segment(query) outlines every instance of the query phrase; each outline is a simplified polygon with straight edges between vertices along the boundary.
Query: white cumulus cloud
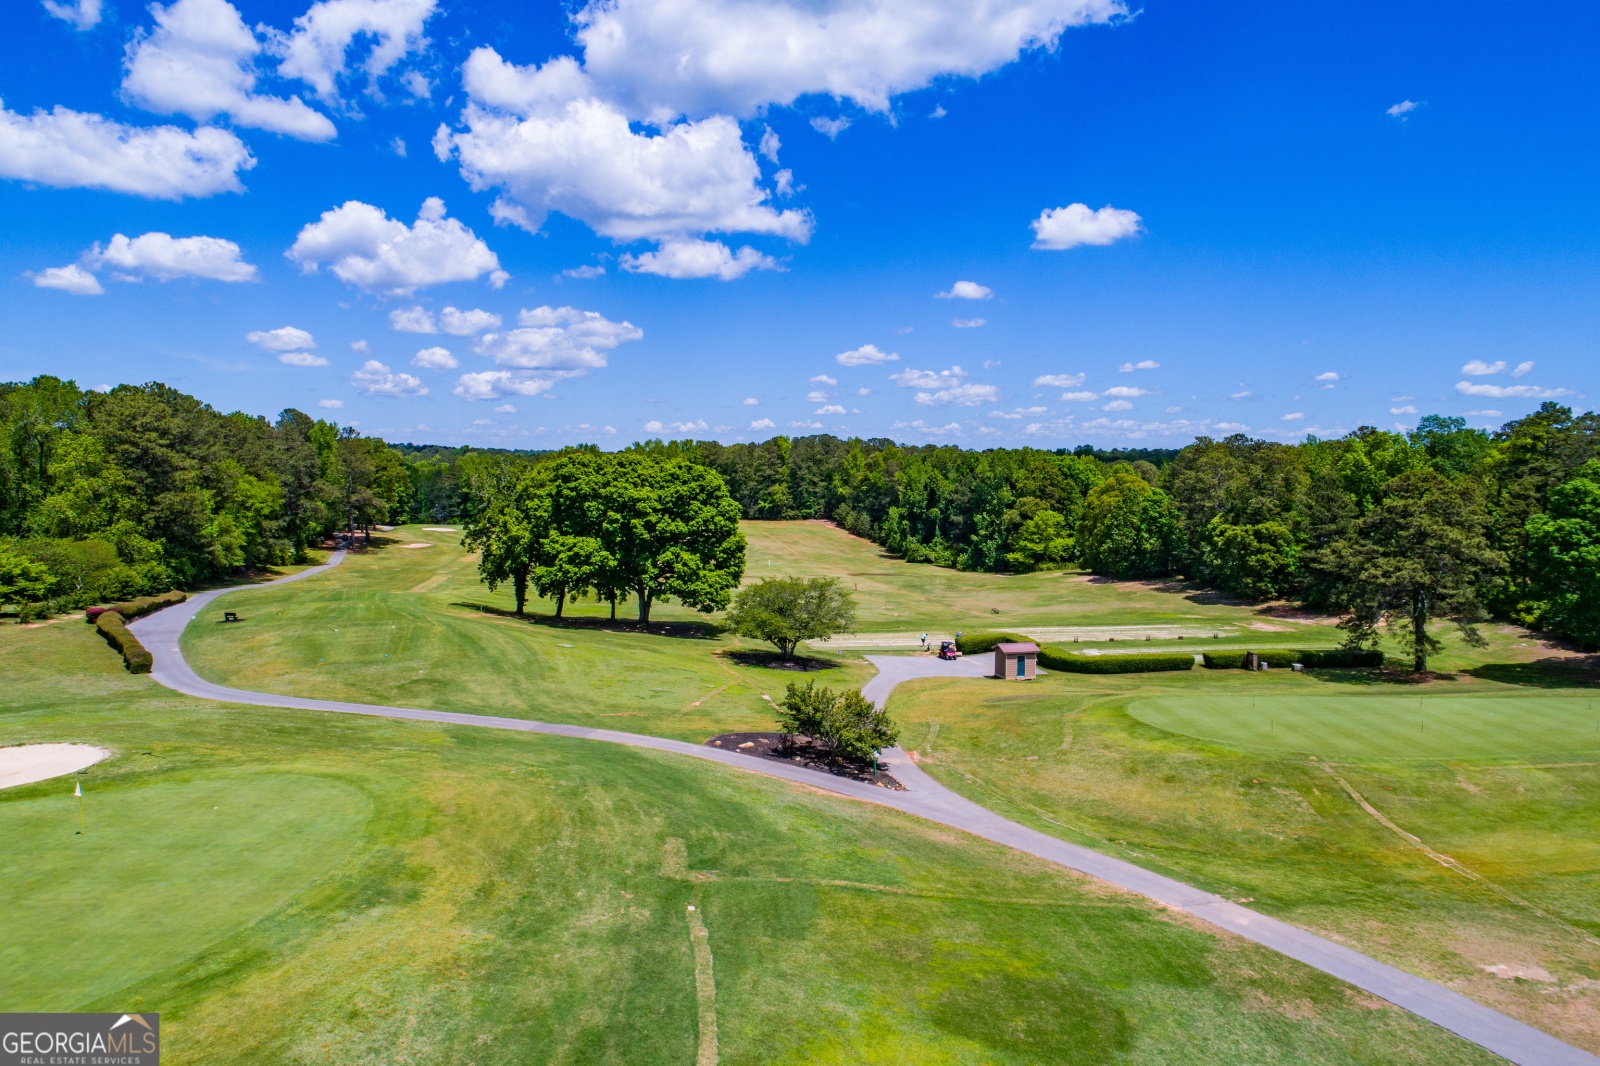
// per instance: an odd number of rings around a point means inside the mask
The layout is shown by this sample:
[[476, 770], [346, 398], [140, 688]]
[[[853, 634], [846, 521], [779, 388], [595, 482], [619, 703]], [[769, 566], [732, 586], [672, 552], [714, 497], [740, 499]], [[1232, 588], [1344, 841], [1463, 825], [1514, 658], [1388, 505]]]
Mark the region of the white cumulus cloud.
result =
[[96, 267], [108, 267], [121, 279], [148, 277], [164, 281], [185, 277], [193, 277], [232, 283], [255, 281], [258, 276], [257, 267], [242, 260], [240, 247], [232, 241], [206, 236], [175, 238], [163, 232], [150, 232], [134, 238], [118, 233], [103, 247], [97, 244], [85, 256], [86, 262]]
[[1034, 249], [1065, 250], [1084, 245], [1105, 246], [1140, 232], [1142, 227], [1141, 217], [1133, 211], [1115, 208], [1109, 205], [1094, 211], [1081, 202], [1059, 208], [1047, 209], [1029, 225], [1035, 232]]
[[818, 374], [809, 379], [809, 383], [824, 385], [832, 387], [838, 385], [838, 380], [835, 378], [826, 374]]
[[476, 352], [493, 358], [499, 369], [461, 375], [455, 393], [467, 399], [491, 399], [506, 393], [534, 396], [548, 390], [559, 380], [582, 376], [608, 365], [607, 352], [621, 344], [641, 339], [644, 332], [626, 321], [614, 322], [597, 313], [573, 308], [544, 306], [519, 313], [519, 328], [485, 334], [475, 345]]
[[440, 328], [449, 335], [465, 337], [500, 328], [503, 319], [498, 315], [481, 309], [463, 310], [447, 305], [440, 313], [439, 322]]
[[677, 239], [664, 242], [658, 251], [621, 255], [619, 265], [628, 272], [653, 274], [676, 279], [715, 277], [725, 281], [739, 278], [755, 269], [770, 270], [779, 268], [777, 261], [747, 245], [740, 248], [737, 253], [721, 242], [695, 239]]
[[388, 316], [391, 329], [395, 331], [422, 334], [432, 334], [438, 331], [432, 313], [420, 306], [414, 306], [410, 308], [398, 308], [391, 311]]
[[817, 415], [843, 415], [847, 413], [843, 406], [835, 404], [829, 404], [818, 408], [813, 413]]
[[1068, 402], [1092, 402], [1099, 399], [1099, 395], [1091, 391], [1070, 391], [1062, 394], [1060, 400]]
[[76, 264], [61, 267], [49, 268], [36, 272], [31, 272], [26, 275], [36, 287], [56, 289], [76, 295], [96, 295], [103, 294], [104, 290], [100, 282], [93, 274]]
[[1154, 360], [1147, 359], [1136, 362], [1126, 362], [1118, 368], [1119, 372], [1126, 373], [1131, 373], [1137, 371], [1158, 369], [1161, 364]]
[[97, 115], [60, 107], [26, 116], [5, 109], [0, 100], [0, 177], [60, 188], [82, 187], [103, 189], [151, 198], [177, 200], [243, 190], [237, 174], [254, 166], [255, 159], [240, 139], [228, 131], [205, 125], [191, 133], [174, 126], [132, 127]]
[[1390, 117], [1405, 121], [1410, 114], [1421, 107], [1423, 103], [1406, 99], [1387, 108], [1384, 112]]
[[457, 368], [459, 364], [455, 357], [445, 348], [435, 346], [419, 350], [411, 360], [411, 365], [426, 369], [441, 370], [448, 370]]
[[1031, 384], [1035, 387], [1070, 388], [1081, 385], [1086, 379], [1086, 374], [1081, 373], [1072, 375], [1065, 374], [1043, 375], [1034, 378]]
[[936, 294], [936, 298], [945, 299], [986, 300], [992, 298], [994, 292], [991, 288], [969, 280], [957, 280], [950, 289]]
[[349, 378], [351, 385], [364, 395], [397, 397], [426, 395], [428, 390], [417, 377], [406, 373], [393, 371], [379, 360], [369, 360]]
[[202, 122], [224, 113], [237, 125], [262, 129], [312, 141], [326, 141], [337, 136], [331, 120], [299, 99], [257, 94], [254, 63], [263, 46], [228, 0], [175, 0], [168, 6], [153, 4], [150, 9], [156, 24], [152, 32], [136, 36], [128, 51], [123, 90], [128, 99], [146, 109], [164, 114], [183, 114]]
[[1550, 399], [1571, 395], [1571, 390], [1563, 388], [1544, 388], [1530, 385], [1500, 386], [1485, 384], [1477, 384], [1463, 381], [1456, 384], [1456, 391], [1462, 395], [1495, 399], [1516, 398]]
[[851, 367], [867, 365], [875, 365], [899, 360], [898, 353], [885, 353], [869, 342], [856, 349], [839, 353], [834, 358], [839, 365]]
[[1131, 410], [1134, 405], [1126, 400], [1118, 399], [1105, 404], [1102, 409], [1106, 411], [1122, 411]]
[[91, 29], [100, 22], [102, 11], [102, 0], [76, 0], [76, 2], [61, 2], [61, 0], [42, 0], [42, 4], [48, 14], [72, 25], [74, 29], [81, 31]]
[[1498, 374], [1504, 372], [1508, 366], [1504, 360], [1491, 363], [1487, 363], [1479, 359], [1473, 359], [1462, 366], [1461, 373], [1470, 376], [1486, 376]]
[[957, 364], [948, 370], [936, 371], [909, 369], [890, 375], [890, 380], [900, 387], [930, 389], [950, 386], [958, 383], [969, 375]]
[[1535, 362], [1531, 360], [1527, 360], [1519, 363], [1510, 372], [1510, 376], [1514, 378], [1522, 377], [1533, 370], [1535, 366]]
[[446, 218], [444, 201], [432, 196], [423, 203], [415, 223], [409, 227], [373, 206], [354, 199], [323, 213], [319, 221], [305, 225], [286, 255], [310, 273], [326, 262], [336, 276], [348, 283], [393, 294], [407, 294], [422, 286], [475, 279], [486, 274], [500, 274], [498, 257], [459, 220]]
[[318, 408], [337, 410], [344, 408], [344, 402], [336, 399], [324, 399], [318, 401]]
[[300, 351], [283, 352], [278, 357], [279, 362], [287, 365], [311, 368], [329, 365], [329, 361], [325, 358], [310, 352]]
[[1149, 395], [1149, 390], [1137, 387], [1127, 386], [1115, 386], [1104, 391], [1105, 397], [1132, 398]]
[[967, 318], [958, 318], [952, 319], [952, 326], [959, 329], [974, 328], [978, 328], [986, 325], [986, 319], [981, 317]]
[[316, 347], [316, 343], [312, 334], [306, 330], [290, 326], [285, 326], [276, 329], [265, 331], [253, 331], [245, 335], [246, 341], [268, 351], [281, 352], [307, 349]]
[[1418, 413], [1416, 407], [1412, 405], [1393, 406], [1389, 410], [1390, 415], [1414, 415]]
[[749, 429], [754, 430], [763, 430], [776, 428], [776, 424], [771, 418], [761, 418], [750, 423]]
[[[338, 98], [338, 81], [347, 73], [352, 45], [359, 43], [369, 46], [359, 65], [371, 86], [409, 54], [424, 51], [428, 42], [422, 31], [436, 8], [436, 0], [321, 0], [296, 19], [293, 30], [287, 35], [275, 34], [274, 50], [283, 57], [278, 67], [280, 75], [296, 78], [311, 86], [318, 96], [330, 103]], [[409, 86], [414, 96], [419, 95], [414, 79]]]

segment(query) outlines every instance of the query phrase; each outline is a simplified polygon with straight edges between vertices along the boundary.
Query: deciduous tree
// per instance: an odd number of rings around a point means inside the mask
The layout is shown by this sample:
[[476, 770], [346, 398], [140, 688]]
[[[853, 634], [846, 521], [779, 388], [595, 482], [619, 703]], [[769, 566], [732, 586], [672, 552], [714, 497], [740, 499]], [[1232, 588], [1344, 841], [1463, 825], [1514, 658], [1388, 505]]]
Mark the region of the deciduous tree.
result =
[[855, 619], [854, 597], [836, 578], [814, 578], [782, 577], [763, 580], [739, 591], [727, 616], [729, 622], [739, 635], [775, 644], [785, 661], [791, 659], [796, 645], [803, 640], [825, 640], [834, 634], [852, 630]]

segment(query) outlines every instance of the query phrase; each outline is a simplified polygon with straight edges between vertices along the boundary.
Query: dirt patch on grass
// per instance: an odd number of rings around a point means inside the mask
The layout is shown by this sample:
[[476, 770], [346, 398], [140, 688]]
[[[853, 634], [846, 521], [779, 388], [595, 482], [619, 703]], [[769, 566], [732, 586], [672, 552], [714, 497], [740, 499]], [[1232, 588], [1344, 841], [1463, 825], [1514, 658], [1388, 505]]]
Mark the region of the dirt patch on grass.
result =
[[802, 656], [798, 656], [786, 661], [776, 652], [753, 650], [736, 650], [715, 653], [741, 666], [800, 672], [821, 670], [838, 669], [841, 664], [833, 661]]
[[904, 791], [903, 785], [872, 762], [852, 759], [826, 751], [808, 737], [791, 737], [775, 732], [739, 732], [718, 735], [704, 742], [706, 746], [789, 764], [898, 791]]

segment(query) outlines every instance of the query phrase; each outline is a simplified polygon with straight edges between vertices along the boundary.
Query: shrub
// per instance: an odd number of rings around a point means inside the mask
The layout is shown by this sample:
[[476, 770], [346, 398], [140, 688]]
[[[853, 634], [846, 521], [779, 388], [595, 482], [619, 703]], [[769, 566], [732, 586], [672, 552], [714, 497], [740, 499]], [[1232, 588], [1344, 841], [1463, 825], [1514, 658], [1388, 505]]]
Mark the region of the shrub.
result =
[[1256, 652], [1258, 660], [1267, 664], [1270, 668], [1279, 669], [1290, 669], [1294, 663], [1302, 661], [1301, 657], [1303, 653], [1297, 650], [1289, 649], [1274, 649]]
[[153, 666], [153, 657], [126, 626], [124, 617], [116, 611], [107, 610], [98, 615], [95, 625], [98, 631], [110, 644], [121, 652], [127, 669], [132, 673], [138, 674], [149, 673]]
[[1372, 668], [1381, 667], [1384, 662], [1384, 656], [1381, 650], [1329, 649], [1327, 650], [1309, 650], [1300, 652], [1300, 661], [1306, 668]]
[[779, 707], [779, 722], [785, 733], [808, 736], [826, 750], [838, 755], [861, 760], [875, 760], [878, 751], [895, 743], [898, 738], [898, 729], [883, 711], [866, 700], [858, 690], [835, 692], [809, 682], [802, 688], [791, 682]]
[[1242, 669], [1247, 651], [1230, 651], [1203, 652], [1203, 666], [1208, 669]]
[[160, 609], [184, 602], [188, 596], [182, 591], [174, 590], [158, 595], [137, 598], [126, 602], [103, 606], [88, 607], [85, 612], [86, 622], [94, 623], [107, 612], [114, 612], [122, 616], [123, 620], [131, 620]]
[[1053, 646], [1042, 646], [1039, 655], [1039, 665], [1047, 669], [1065, 672], [1103, 674], [1191, 670], [1195, 664], [1194, 656], [1187, 653], [1158, 653], [1119, 655], [1088, 655], [1070, 652]]
[[979, 654], [992, 651], [999, 643], [1027, 643], [1032, 642], [1030, 637], [1014, 633], [993, 631], [966, 634], [956, 639], [957, 648], [964, 655]]

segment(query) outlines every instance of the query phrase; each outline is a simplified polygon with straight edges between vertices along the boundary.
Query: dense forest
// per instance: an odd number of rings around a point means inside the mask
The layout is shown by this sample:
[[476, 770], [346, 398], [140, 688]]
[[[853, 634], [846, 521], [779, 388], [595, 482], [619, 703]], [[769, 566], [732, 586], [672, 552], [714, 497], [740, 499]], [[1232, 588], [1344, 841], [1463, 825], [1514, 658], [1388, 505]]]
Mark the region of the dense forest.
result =
[[[1351, 615], [1355, 629], [1420, 610], [1466, 621], [1489, 613], [1600, 645], [1600, 416], [1550, 404], [1493, 432], [1468, 428], [1462, 420], [1430, 415], [1410, 434], [1363, 428], [1338, 439], [1283, 444], [1245, 438], [1199, 439], [1183, 449], [967, 449], [819, 436], [727, 445], [709, 441], [644, 441], [628, 451], [715, 470], [746, 519], [825, 518], [907, 560], [976, 570], [1021, 571], [1070, 565], [1117, 577], [1182, 577], [1246, 600], [1290, 599]], [[239, 413], [225, 414], [164, 385], [121, 386], [102, 394], [45, 376], [0, 390], [0, 600], [59, 606], [194, 585], [239, 569], [293, 561], [336, 531], [398, 521], [474, 522], [530, 468], [592, 447], [547, 453], [389, 444], [290, 409], [273, 421]]]

